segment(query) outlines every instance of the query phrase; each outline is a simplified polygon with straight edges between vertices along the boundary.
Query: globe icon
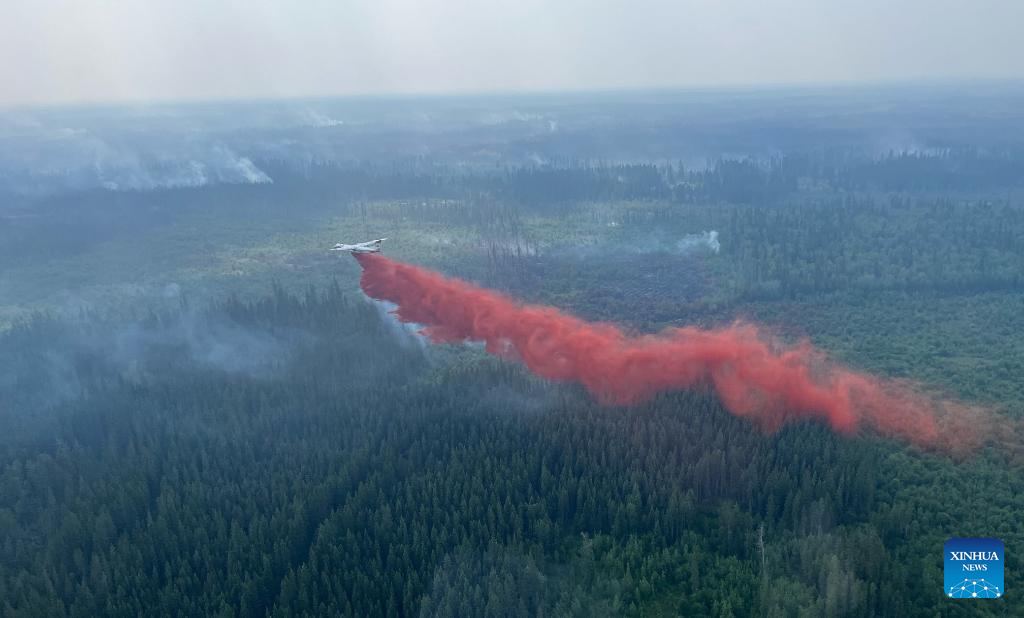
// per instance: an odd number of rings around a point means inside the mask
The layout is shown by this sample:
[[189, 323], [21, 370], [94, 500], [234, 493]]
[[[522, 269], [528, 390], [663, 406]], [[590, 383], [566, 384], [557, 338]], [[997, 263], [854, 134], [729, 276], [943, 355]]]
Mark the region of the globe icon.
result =
[[954, 598], [997, 598], [1001, 596], [998, 586], [984, 580], [966, 580], [950, 587], [947, 596]]

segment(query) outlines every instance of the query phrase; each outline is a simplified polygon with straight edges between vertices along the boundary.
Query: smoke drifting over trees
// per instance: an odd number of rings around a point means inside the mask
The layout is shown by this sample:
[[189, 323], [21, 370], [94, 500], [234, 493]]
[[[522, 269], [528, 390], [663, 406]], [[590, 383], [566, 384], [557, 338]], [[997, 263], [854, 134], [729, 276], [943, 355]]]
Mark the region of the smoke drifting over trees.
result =
[[[191, 616], [936, 616], [950, 613], [934, 553], [943, 539], [999, 537], [1009, 546], [1024, 544], [1024, 431], [1024, 111], [1024, 88], [974, 85], [943, 88], [703, 93], [628, 93], [0, 110], [0, 616], [186, 615]], [[359, 291], [360, 264], [326, 250], [333, 243], [384, 237], [391, 262], [375, 257], [374, 301]], [[1022, 596], [1011, 594], [977, 609], [983, 615], [1024, 615]], [[1024, 587], [1020, 569], [1007, 569], [1006, 589]]]

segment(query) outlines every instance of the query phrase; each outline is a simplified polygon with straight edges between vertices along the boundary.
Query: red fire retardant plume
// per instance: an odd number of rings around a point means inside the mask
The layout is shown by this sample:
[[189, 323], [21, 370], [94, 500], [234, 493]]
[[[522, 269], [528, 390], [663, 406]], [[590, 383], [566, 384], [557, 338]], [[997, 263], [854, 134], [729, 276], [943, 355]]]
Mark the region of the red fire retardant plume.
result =
[[549, 307], [525, 306], [504, 295], [415, 266], [391, 260], [379, 254], [355, 254], [363, 269], [361, 287], [368, 296], [397, 304], [394, 313], [400, 321], [425, 325], [424, 332], [433, 342], [483, 341], [489, 353], [522, 361], [531, 371], [545, 379], [580, 382], [602, 403], [616, 405], [638, 404], [663, 391], [711, 384], [729, 412], [752, 420], [770, 432], [790, 420], [818, 418], [842, 434], [852, 434], [865, 427], [924, 446], [956, 451], [975, 447], [981, 442], [980, 409], [931, 397], [908, 383], [877, 378], [839, 366], [806, 341], [788, 348], [750, 324], [738, 323], [722, 329], [674, 328], [655, 336], [630, 337], [613, 325], [589, 323]]

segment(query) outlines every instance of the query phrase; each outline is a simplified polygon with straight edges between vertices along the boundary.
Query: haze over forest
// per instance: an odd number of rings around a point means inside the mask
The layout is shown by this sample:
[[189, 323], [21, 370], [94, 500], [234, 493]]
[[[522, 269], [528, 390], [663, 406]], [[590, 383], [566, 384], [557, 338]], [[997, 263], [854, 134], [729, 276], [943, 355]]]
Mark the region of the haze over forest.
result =
[[[1019, 553], [1024, 537], [1024, 112], [1020, 3], [904, 2], [626, 3], [304, 3], [300, 8], [273, 2], [101, 3], [15, 0], [0, 23], [0, 343], [0, 616], [995, 616], [1023, 614]], [[945, 573], [944, 543], [951, 538], [1002, 540], [1005, 579], [986, 572], [980, 599], [961, 599]], [[383, 254], [351, 255], [331, 247], [382, 238]]]

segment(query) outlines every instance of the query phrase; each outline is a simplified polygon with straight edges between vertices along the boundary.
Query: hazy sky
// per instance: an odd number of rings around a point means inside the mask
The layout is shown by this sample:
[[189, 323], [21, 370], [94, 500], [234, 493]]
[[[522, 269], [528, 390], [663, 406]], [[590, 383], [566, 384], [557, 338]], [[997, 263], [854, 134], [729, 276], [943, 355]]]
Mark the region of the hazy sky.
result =
[[591, 89], [927, 79], [1024, 77], [1024, 0], [505, 0], [336, 0], [3, 0], [0, 21], [0, 103], [184, 99], [510, 90]]

